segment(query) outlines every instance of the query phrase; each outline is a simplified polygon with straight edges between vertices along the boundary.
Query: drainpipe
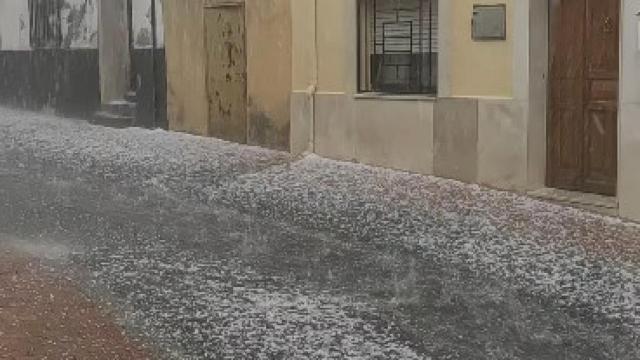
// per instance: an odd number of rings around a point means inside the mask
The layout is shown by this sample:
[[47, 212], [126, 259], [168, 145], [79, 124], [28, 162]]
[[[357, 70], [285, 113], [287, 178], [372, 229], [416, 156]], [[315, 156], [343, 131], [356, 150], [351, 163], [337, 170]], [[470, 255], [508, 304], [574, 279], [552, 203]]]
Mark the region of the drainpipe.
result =
[[315, 154], [315, 123], [316, 119], [315, 108], [317, 90], [319, 79], [318, 81], [319, 76], [318, 41], [318, 0], [314, 0], [314, 27], [313, 52], [313, 59], [312, 70], [313, 72], [312, 81], [306, 92], [310, 102], [311, 118], [311, 123], [309, 131], [309, 140], [308, 151]]
[[157, 30], [156, 7], [156, 0], [151, 0], [151, 16], [152, 38], [152, 113], [153, 127], [156, 128], [158, 127], [157, 118], [157, 95], [156, 66], [157, 68], [156, 60], [157, 38]]

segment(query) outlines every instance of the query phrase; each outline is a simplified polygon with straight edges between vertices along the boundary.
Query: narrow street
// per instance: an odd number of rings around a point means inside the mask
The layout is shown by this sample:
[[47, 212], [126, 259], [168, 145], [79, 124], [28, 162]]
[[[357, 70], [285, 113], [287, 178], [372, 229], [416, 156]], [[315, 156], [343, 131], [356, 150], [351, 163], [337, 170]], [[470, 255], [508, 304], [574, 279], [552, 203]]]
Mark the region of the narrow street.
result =
[[[55, 116], [0, 108], [0, 254], [34, 262], [80, 292], [94, 304], [85, 304], [113, 329], [121, 328], [131, 339], [119, 338], [113, 346], [130, 346], [142, 359], [149, 354], [168, 359], [631, 359], [640, 359], [640, 226], [634, 224], [509, 193], [437, 178], [323, 159], [314, 155], [296, 158], [288, 154], [161, 130], [105, 128]], [[0, 267], [0, 320], [11, 306], [6, 300], [12, 288], [4, 282]], [[7, 334], [0, 323], [0, 350], [21, 334]], [[65, 348], [57, 348], [53, 354], [65, 354]], [[114, 359], [107, 352], [98, 359]], [[138, 349], [138, 338], [146, 345]]]

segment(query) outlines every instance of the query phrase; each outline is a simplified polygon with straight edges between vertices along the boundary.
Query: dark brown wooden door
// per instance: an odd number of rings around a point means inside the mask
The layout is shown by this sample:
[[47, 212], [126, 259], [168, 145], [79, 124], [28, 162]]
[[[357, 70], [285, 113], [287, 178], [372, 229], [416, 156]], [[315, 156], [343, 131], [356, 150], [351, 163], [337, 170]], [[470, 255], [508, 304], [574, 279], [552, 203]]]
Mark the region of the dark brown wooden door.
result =
[[616, 195], [618, 132], [617, 126], [619, 59], [619, 0], [550, 0], [550, 57], [547, 186], [564, 189], [609, 195]]

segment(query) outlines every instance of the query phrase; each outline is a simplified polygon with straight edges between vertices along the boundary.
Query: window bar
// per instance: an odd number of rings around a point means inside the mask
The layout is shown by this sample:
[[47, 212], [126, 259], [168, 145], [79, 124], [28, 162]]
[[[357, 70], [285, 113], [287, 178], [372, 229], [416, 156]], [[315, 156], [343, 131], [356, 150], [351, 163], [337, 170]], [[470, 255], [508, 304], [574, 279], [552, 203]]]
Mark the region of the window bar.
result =
[[428, 81], [429, 92], [433, 92], [434, 88], [433, 81], [433, 48], [432, 50], [433, 42], [433, 0], [429, 0], [429, 54], [428, 63], [429, 67], [428, 72], [429, 76]]
[[[373, 0], [373, 48], [371, 54], [377, 54], [378, 48], [377, 50], [378, 43], [377, 26], [377, 0]], [[380, 68], [380, 64], [375, 64], [375, 78], [371, 75], [371, 80], [369, 85], [370, 87], [369, 91], [375, 90], [377, 81], [378, 81]], [[367, 54], [368, 58], [367, 61], [371, 62], [375, 57]], [[372, 68], [373, 70], [373, 65]]]
[[157, 63], [156, 59], [157, 49], [157, 21], [156, 4], [156, 0], [151, 0], [151, 16], [152, 38], [152, 50], [151, 54], [152, 58], [151, 74], [152, 78], [151, 80], [152, 84], [152, 117], [153, 127], [156, 128], [158, 127], [158, 110], [157, 105], [158, 101], [157, 96]]
[[413, 22], [410, 22], [409, 51], [409, 63], [408, 76], [409, 78], [407, 84], [407, 91], [411, 91], [412, 84], [411, 83], [411, 74], [413, 63], [413, 57], [414, 35]]
[[36, 47], [35, 44], [35, 40], [36, 38], [35, 33], [35, 29], [37, 25], [37, 24], [34, 20], [36, 19], [35, 14], [35, 9], [36, 7], [33, 1], [29, 1], [30, 22], [30, 42], [32, 47]]
[[363, 39], [362, 38], [362, 1], [357, 2], [357, 19], [358, 23], [356, 36], [358, 49], [357, 54], [357, 72], [358, 76], [357, 85], [357, 91], [359, 94], [362, 90], [362, 81], [363, 83], [362, 77], [361, 66], [362, 66], [361, 62], [362, 46]]
[[424, 53], [424, 43], [423, 45], [424, 37], [424, 19], [423, 15], [424, 7], [424, 0], [419, 0], [419, 58], [420, 62], [418, 68], [418, 89], [421, 93], [423, 90], [423, 75]]
[[62, 6], [61, 2], [58, 0], [54, 2], [55, 10], [56, 15], [54, 19], [54, 31], [56, 35], [54, 39], [55, 39], [55, 47], [58, 48], [62, 46], [62, 26], [61, 22], [62, 16], [61, 14]]

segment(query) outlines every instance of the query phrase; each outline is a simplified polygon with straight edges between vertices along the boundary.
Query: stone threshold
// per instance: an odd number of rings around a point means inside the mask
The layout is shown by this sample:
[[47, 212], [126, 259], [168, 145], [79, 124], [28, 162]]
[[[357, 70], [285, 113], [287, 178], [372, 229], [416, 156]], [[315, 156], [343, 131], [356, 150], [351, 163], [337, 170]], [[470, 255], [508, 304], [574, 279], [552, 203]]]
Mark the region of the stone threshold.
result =
[[532, 197], [582, 209], [593, 212], [615, 217], [619, 216], [619, 204], [617, 198], [603, 195], [564, 190], [549, 188], [540, 189], [528, 192], [528, 195]]

